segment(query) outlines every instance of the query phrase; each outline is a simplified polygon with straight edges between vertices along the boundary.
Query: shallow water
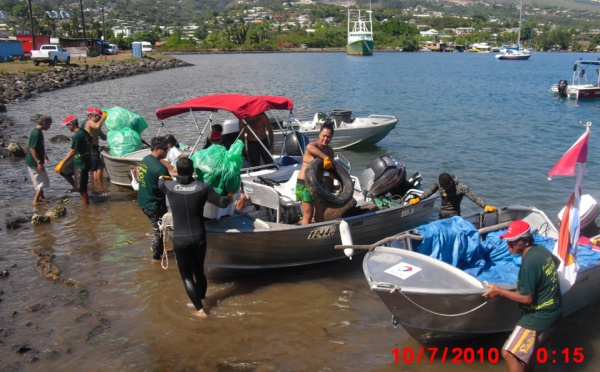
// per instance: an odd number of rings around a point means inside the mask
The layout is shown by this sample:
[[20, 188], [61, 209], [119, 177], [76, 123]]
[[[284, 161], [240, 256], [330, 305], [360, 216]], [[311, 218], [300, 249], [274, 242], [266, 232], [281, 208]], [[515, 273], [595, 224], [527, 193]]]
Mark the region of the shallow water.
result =
[[[385, 371], [412, 370], [505, 370], [503, 362], [491, 363], [487, 359], [461, 363], [447, 359], [395, 364], [393, 350], [418, 352], [421, 346], [400, 328], [393, 329], [390, 313], [365, 283], [359, 256], [355, 260], [209, 283], [208, 306], [212, 315], [206, 322], [194, 318], [172, 255], [167, 270], [150, 262], [150, 223], [136, 206], [134, 193], [106, 183], [101, 187], [92, 187], [90, 207], [81, 206], [78, 196], [72, 196], [67, 215], [47, 225], [8, 230], [3, 227], [7, 217], [35, 211], [30, 205], [33, 193], [23, 161], [1, 160], [0, 196], [3, 209], [0, 252], [0, 271], [8, 270], [9, 276], [0, 280], [0, 365], [2, 370], [126, 370], [317, 371], [358, 370]], [[546, 92], [553, 83], [570, 76], [572, 63], [581, 56], [591, 60], [597, 56], [573, 54], [535, 54], [530, 61], [496, 61], [493, 56], [471, 53], [379, 53], [371, 58], [349, 57], [342, 53], [281, 54], [180, 56], [195, 66], [56, 91], [8, 107], [10, 116], [22, 122], [11, 134], [23, 144], [31, 128], [27, 118], [38, 112], [52, 115], [55, 123], [46, 134], [48, 153], [52, 166], [66, 154], [67, 144], [48, 142], [52, 136], [69, 133], [58, 123], [69, 114], [83, 115], [88, 106], [123, 106], [144, 116], [150, 126], [143, 136], [148, 141], [160, 126], [153, 113], [158, 108], [201, 95], [215, 93], [272, 94], [290, 96], [295, 102], [294, 114], [302, 118], [335, 108], [352, 108], [354, 115], [391, 114], [401, 119], [395, 131], [374, 148], [343, 152], [353, 163], [353, 173], [358, 175], [374, 157], [390, 153], [405, 162], [409, 173], [420, 170], [427, 187], [443, 170], [455, 173], [489, 203], [498, 206], [513, 204], [536, 205], [554, 219], [575, 185], [573, 178], [546, 179], [546, 173], [583, 131], [578, 122], [595, 120], [600, 102], [578, 102], [559, 99]], [[594, 316], [600, 306], [596, 304], [566, 319], [555, 340], [556, 351], [584, 347], [585, 363], [549, 363], [541, 370], [594, 370], [600, 330]], [[600, 170], [592, 132], [583, 192], [600, 199], [594, 176]], [[75, 287], [46, 280], [39, 274], [37, 258], [39, 252], [51, 254], [51, 261]], [[493, 350], [502, 346], [504, 335], [438, 347]], [[51, 171], [50, 207], [66, 196], [67, 184]], [[191, 128], [188, 117], [169, 122], [182, 141], [193, 142], [192, 135], [179, 134], [179, 128]], [[478, 210], [470, 201], [464, 201], [464, 212]]]

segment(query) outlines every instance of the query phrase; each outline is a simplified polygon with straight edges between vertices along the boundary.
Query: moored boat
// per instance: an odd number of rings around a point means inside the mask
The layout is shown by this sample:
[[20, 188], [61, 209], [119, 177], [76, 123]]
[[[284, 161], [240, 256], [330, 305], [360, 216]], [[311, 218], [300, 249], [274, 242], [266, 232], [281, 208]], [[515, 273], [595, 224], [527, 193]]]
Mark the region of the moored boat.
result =
[[[400, 324], [411, 336], [425, 344], [472, 338], [495, 333], [510, 332], [521, 315], [517, 304], [504, 298], [487, 299], [481, 296], [487, 289], [486, 284], [495, 284], [510, 290], [516, 290], [516, 278], [519, 268], [520, 256], [511, 256], [508, 252], [506, 242], [499, 238], [511, 221], [522, 219], [530, 223], [533, 229], [537, 229], [536, 242], [552, 250], [558, 237], [558, 230], [543, 212], [533, 207], [512, 206], [501, 209], [494, 213], [483, 212], [434, 222], [389, 238], [372, 245], [363, 262], [363, 271], [371, 289], [377, 294], [392, 313], [394, 325]], [[564, 313], [569, 314], [600, 298], [600, 290], [595, 284], [600, 278], [600, 252], [594, 251], [591, 245], [580, 245], [577, 258], [579, 269], [575, 284], [563, 295]], [[446, 239], [446, 244], [431, 244]], [[449, 235], [453, 231], [459, 231], [455, 236]]]
[[505, 47], [501, 48], [500, 53], [495, 55], [495, 58], [501, 60], [528, 60], [532, 55], [530, 51], [521, 47], [521, 31], [522, 19], [523, 5], [523, 1], [521, 0], [519, 18], [519, 23], [517, 39], [517, 44], [512, 47]]
[[[369, 56], [373, 55], [374, 47], [372, 20], [372, 10], [361, 10], [359, 9], [355, 10], [348, 8], [348, 18], [347, 27], [348, 39], [346, 49], [347, 55], [354, 55]], [[360, 12], [368, 14], [368, 19], [364, 16]]]

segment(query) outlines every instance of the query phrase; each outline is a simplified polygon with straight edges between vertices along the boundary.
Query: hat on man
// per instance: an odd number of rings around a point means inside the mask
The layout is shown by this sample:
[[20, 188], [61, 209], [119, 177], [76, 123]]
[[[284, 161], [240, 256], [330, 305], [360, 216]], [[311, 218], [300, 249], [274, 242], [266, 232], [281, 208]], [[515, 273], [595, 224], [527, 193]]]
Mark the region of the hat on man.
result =
[[508, 241], [513, 241], [530, 234], [531, 228], [530, 224], [522, 220], [512, 221], [509, 225], [507, 232], [499, 237]]
[[87, 114], [94, 114], [100, 116], [102, 116], [102, 111], [100, 109], [96, 108], [93, 108], [91, 107], [87, 109]]
[[217, 141], [222, 139], [222, 134], [219, 132], [212, 132], [210, 135], [210, 140], [213, 141]]
[[63, 125], [65, 125], [70, 124], [78, 126], [78, 122], [77, 118], [73, 115], [69, 115], [60, 123]]

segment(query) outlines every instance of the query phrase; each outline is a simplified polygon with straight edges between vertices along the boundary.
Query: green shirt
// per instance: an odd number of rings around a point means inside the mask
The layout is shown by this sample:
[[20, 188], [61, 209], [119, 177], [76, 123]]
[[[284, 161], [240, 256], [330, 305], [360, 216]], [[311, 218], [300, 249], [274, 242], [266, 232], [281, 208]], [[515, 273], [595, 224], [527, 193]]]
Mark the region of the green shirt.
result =
[[71, 149], [74, 149], [76, 151], [74, 157], [74, 167], [77, 169], [91, 169], [91, 159], [90, 150], [92, 139], [91, 135], [85, 130], [81, 128], [75, 132], [72, 140]]
[[26, 154], [26, 165], [30, 167], [37, 168], [37, 164], [34, 158], [29, 149], [35, 149], [38, 158], [43, 165], [45, 161], [45, 149], [44, 136], [42, 130], [35, 127], [31, 132], [28, 141], [28, 150]]
[[161, 207], [166, 206], [165, 194], [158, 188], [158, 181], [159, 177], [164, 175], [169, 176], [168, 168], [156, 157], [150, 154], [144, 157], [138, 169], [139, 173], [139, 187], [137, 201], [140, 208], [156, 211]]
[[538, 331], [545, 331], [557, 325], [560, 321], [562, 317], [562, 298], [557, 271], [557, 265], [551, 253], [544, 247], [540, 245], [533, 245], [526, 254], [522, 262], [517, 281], [517, 291], [522, 295], [531, 295], [534, 301], [529, 305], [519, 304], [521, 310], [522, 316], [517, 324], [528, 329]]

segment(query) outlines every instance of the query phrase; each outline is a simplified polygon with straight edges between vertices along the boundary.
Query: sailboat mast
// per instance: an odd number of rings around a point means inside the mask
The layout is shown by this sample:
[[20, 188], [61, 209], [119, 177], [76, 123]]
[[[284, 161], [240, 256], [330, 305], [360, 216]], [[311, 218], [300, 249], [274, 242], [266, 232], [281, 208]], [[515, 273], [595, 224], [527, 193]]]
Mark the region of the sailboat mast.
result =
[[520, 45], [521, 38], [520, 40], [521, 34], [522, 14], [523, 6], [523, 0], [521, 0], [520, 11], [519, 23], [518, 36], [517, 44], [519, 48], [518, 48], [520, 51], [521, 47], [520, 49], [521, 43]]

